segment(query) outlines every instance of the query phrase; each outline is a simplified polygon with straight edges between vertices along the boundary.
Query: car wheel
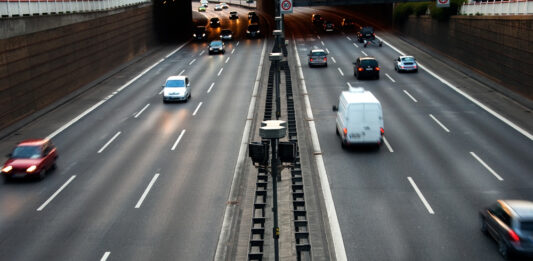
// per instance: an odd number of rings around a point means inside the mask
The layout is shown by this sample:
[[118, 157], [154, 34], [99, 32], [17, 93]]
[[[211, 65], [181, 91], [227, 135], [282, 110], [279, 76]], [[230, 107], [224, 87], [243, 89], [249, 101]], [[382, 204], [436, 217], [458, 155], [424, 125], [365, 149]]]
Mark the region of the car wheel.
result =
[[504, 259], [508, 259], [509, 257], [509, 250], [507, 244], [501, 240], [499, 240], [498, 243], [498, 250], [500, 254], [501, 254]]
[[379, 73], [378, 75], [377, 73], [376, 79], [379, 79], [380, 77]]
[[39, 180], [43, 180], [46, 176], [46, 169], [43, 168], [39, 173], [38, 178]]
[[52, 166], [51, 165], [51, 170], [55, 170], [57, 167], [56, 163], [54, 162]]
[[336, 135], [339, 136], [340, 136], [340, 133], [336, 125], [335, 129], [336, 131]]
[[9, 183], [11, 179], [10, 176], [4, 175], [3, 176], [3, 182], [5, 183]]
[[327, 62], [324, 66], [324, 67], [328, 67], [328, 66]]
[[483, 232], [486, 236], [488, 233], [486, 220], [483, 218], [482, 217], [481, 224], [481, 232]]

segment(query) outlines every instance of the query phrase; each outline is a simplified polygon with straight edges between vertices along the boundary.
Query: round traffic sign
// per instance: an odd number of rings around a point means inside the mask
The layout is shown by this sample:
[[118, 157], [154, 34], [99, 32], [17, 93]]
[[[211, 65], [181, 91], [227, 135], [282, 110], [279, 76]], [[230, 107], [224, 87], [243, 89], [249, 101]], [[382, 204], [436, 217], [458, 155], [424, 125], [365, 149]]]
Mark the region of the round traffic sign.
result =
[[281, 7], [283, 11], [287, 11], [291, 9], [292, 5], [290, 0], [283, 0], [281, 4]]
[[447, 4], [449, 1], [450, 0], [438, 0], [440, 4]]

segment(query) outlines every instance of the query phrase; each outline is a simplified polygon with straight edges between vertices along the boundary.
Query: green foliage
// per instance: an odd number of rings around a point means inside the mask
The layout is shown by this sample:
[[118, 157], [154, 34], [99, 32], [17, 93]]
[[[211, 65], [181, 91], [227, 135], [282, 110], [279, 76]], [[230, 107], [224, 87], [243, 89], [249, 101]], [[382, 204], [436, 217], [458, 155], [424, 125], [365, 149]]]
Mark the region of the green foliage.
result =
[[446, 8], [436, 8], [436, 1], [426, 2], [418, 2], [398, 3], [395, 7], [393, 13], [393, 18], [396, 23], [401, 23], [405, 22], [410, 15], [415, 15], [418, 17], [426, 14], [427, 9], [429, 9], [432, 18], [440, 21], [444, 21], [448, 20], [450, 16], [458, 14], [460, 8], [464, 1], [465, 0], [450, 0], [450, 7]]
[[401, 3], [396, 6], [393, 11], [393, 20], [398, 23], [402, 23], [406, 21], [410, 14], [412, 14], [413, 10], [413, 8], [411, 4], [409, 3]]

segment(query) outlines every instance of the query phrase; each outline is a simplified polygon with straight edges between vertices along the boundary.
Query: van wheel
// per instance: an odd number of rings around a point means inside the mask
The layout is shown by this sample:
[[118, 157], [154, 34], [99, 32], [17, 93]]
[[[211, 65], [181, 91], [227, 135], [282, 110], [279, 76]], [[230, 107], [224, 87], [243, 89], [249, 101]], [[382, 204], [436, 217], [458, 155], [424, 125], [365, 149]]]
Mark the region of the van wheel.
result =
[[339, 136], [340, 136], [340, 133], [337, 127], [335, 128], [336, 132], [336, 135]]
[[482, 218], [481, 223], [481, 227], [480, 229], [483, 234], [487, 235], [488, 233], [486, 220]]
[[508, 247], [504, 241], [500, 240], [498, 242], [498, 250], [500, 254], [501, 254], [504, 259], [508, 259], [510, 257], [509, 254], [510, 254], [509, 251]]

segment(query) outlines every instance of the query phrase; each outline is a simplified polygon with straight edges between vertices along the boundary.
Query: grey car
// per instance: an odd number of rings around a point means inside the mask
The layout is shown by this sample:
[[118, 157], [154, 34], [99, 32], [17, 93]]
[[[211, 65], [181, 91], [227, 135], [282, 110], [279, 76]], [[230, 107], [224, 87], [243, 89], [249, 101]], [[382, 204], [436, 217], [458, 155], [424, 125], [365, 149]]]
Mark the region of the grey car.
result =
[[398, 72], [417, 72], [418, 70], [418, 66], [416, 60], [413, 56], [400, 56], [394, 61], [395, 69]]
[[480, 211], [481, 223], [481, 231], [495, 239], [498, 244], [498, 250], [503, 257], [506, 258], [513, 254], [522, 254], [533, 257], [533, 202], [522, 200], [498, 200], [496, 203]]
[[220, 53], [224, 54], [225, 52], [225, 46], [223, 42], [218, 40], [214, 40], [216, 41], [211, 41], [208, 48], [208, 51], [210, 55], [214, 53]]
[[322, 66], [327, 67], [327, 53], [322, 49], [313, 49], [309, 52], [308, 57], [308, 63], [310, 67], [317, 66]]

